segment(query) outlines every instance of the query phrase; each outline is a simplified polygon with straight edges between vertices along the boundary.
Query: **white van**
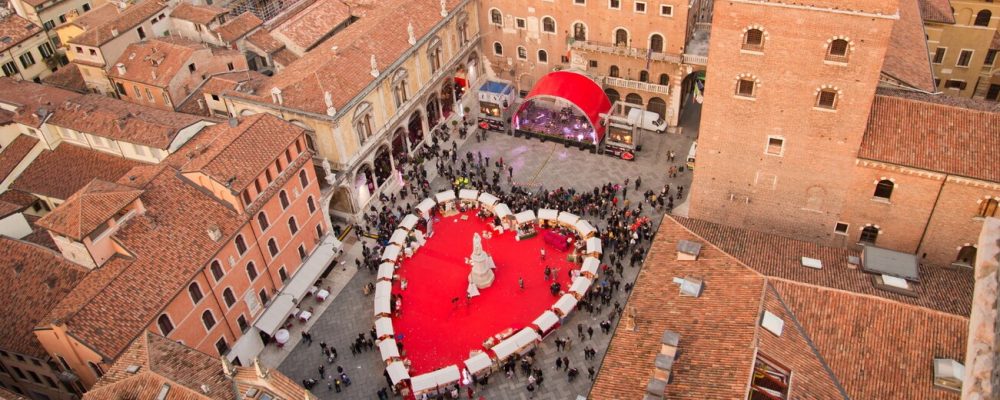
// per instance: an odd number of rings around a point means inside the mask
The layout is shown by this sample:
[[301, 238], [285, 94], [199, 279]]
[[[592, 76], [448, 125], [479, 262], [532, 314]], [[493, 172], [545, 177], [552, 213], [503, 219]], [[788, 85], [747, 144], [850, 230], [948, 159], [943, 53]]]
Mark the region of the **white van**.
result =
[[693, 170], [695, 166], [696, 153], [697, 149], [697, 143], [696, 141], [692, 143], [689, 153], [687, 157], [687, 161], [686, 166], [687, 164], [688, 169]]

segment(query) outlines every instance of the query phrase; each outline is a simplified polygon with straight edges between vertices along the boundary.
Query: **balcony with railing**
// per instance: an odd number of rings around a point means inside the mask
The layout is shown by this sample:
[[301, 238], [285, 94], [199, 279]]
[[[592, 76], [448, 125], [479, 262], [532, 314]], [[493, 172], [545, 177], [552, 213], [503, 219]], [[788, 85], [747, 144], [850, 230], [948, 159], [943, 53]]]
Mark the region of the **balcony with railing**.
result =
[[648, 48], [631, 47], [622, 43], [615, 43], [586, 40], [574, 40], [571, 45], [573, 49], [638, 58], [644, 59], [648, 56], [651, 60], [667, 62], [680, 63], [683, 59], [678, 55], [654, 51], [650, 53]]
[[616, 87], [661, 94], [669, 96], [670, 90], [669, 86], [650, 83], [615, 77], [606, 76], [602, 78], [604, 85]]

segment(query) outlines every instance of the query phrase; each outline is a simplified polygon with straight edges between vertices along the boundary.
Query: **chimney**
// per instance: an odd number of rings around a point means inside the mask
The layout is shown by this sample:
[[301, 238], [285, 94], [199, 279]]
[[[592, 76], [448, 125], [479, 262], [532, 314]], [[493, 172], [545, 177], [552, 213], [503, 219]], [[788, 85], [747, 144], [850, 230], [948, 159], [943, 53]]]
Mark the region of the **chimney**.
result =
[[230, 377], [235, 376], [236, 372], [234, 365], [225, 357], [223, 356], [219, 358], [221, 358], [223, 369], [225, 375]]
[[676, 358], [679, 339], [679, 334], [672, 331], [666, 330], [661, 338], [661, 349], [654, 362], [655, 369], [654, 374], [647, 385], [646, 397], [654, 399], [663, 399], [666, 391], [666, 387], [670, 380], [672, 368]]
[[218, 226], [212, 225], [214, 226], [209, 227], [207, 231], [208, 234], [211, 239], [215, 242], [217, 242], [222, 238], [222, 234], [220, 229]]
[[126, 73], [126, 68], [124, 64], [122, 63], [118, 63], [117, 65], [116, 63], [116, 67], [119, 75], [125, 75]]
[[276, 87], [271, 88], [271, 93], [272, 101], [275, 103], [279, 105], [283, 105], [283, 101], [281, 88]]
[[238, 126], [238, 119], [236, 118], [231, 118], [228, 120], [230, 128], [231, 127], [235, 127], [234, 128]]
[[112, 37], [116, 37], [119, 36], [119, 32], [117, 28], [112, 28], [111, 33]]

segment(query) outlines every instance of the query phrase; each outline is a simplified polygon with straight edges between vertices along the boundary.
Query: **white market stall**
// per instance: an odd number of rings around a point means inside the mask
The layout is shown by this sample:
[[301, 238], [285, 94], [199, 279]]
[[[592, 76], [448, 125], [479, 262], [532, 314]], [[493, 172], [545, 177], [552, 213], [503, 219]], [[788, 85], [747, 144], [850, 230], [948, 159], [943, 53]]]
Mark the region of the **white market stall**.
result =
[[430, 198], [424, 198], [416, 207], [416, 208], [421, 217], [425, 218], [429, 217], [434, 206], [437, 204], [435, 200]]
[[389, 281], [378, 281], [375, 286], [375, 298], [385, 297], [390, 299], [391, 295], [392, 283]]
[[400, 358], [397, 345], [395, 340], [391, 338], [379, 341], [378, 346], [381, 356], [383, 361], [386, 361]]
[[386, 247], [383, 252], [382, 256], [382, 260], [391, 262], [395, 263], [397, 261], [402, 250], [400, 246], [392, 244]]
[[562, 317], [567, 316], [575, 307], [578, 302], [577, 298], [571, 294], [566, 293], [553, 306], [552, 310]]
[[548, 333], [559, 323], [559, 319], [558, 315], [551, 311], [547, 310], [538, 317], [532, 323], [538, 330], [539, 334], [544, 335]]
[[587, 276], [589, 278], [593, 278], [597, 275], [600, 262], [597, 258], [593, 257], [586, 257], [582, 263], [581, 272], [583, 276]]
[[408, 231], [401, 229], [396, 229], [391, 236], [389, 242], [400, 246], [404, 246], [408, 235]]
[[569, 227], [574, 227], [576, 223], [580, 220], [580, 217], [575, 214], [563, 211], [558, 214], [558, 222], [562, 225]]
[[410, 375], [403, 362], [396, 361], [389, 364], [386, 368], [388, 374], [394, 386], [405, 380], [410, 379]]
[[487, 192], [483, 192], [479, 195], [478, 200], [483, 207], [487, 209], [492, 210], [496, 207], [494, 206], [500, 201], [497, 197]]
[[436, 194], [435, 197], [439, 206], [444, 210], [454, 209], [454, 201], [456, 198], [455, 192], [452, 190], [446, 190]]
[[479, 191], [472, 189], [461, 189], [458, 196], [464, 205], [472, 207], [477, 206], [477, 199], [479, 195]]
[[541, 339], [539, 335], [533, 328], [525, 328], [510, 337], [502, 341], [490, 349], [494, 352], [498, 361], [502, 361], [516, 353], [525, 352]]
[[450, 365], [438, 370], [412, 377], [410, 381], [412, 390], [415, 396], [442, 388], [446, 390], [450, 390], [450, 385], [461, 380], [461, 375], [457, 366]]
[[504, 203], [496, 204], [493, 210], [497, 217], [502, 220], [512, 216], [512, 214], [508, 206]]
[[558, 221], [558, 211], [553, 209], [538, 209], [538, 218], [540, 222], [545, 222], [552, 223]]
[[386, 317], [382, 317], [375, 320], [376, 335], [378, 339], [382, 339], [394, 336], [394, 331], [391, 319]]
[[533, 222], [537, 219], [536, 218], [533, 210], [527, 210], [517, 213], [515, 216], [516, 222], [520, 225]]
[[595, 237], [586, 240], [586, 253], [595, 257], [599, 256], [602, 252], [602, 244], [600, 239]]
[[388, 316], [391, 314], [390, 297], [376, 297], [374, 300], [374, 316], [378, 317], [381, 316]]
[[493, 361], [486, 352], [480, 352], [464, 361], [464, 364], [469, 373], [478, 377], [485, 375], [491, 372], [491, 368]]
[[377, 280], [384, 281], [391, 281], [394, 275], [395, 267], [392, 263], [382, 263], [379, 267], [377, 276]]
[[418, 222], [419, 218], [412, 214], [407, 214], [402, 220], [399, 225], [399, 227], [408, 231], [412, 231]]
[[583, 276], [579, 276], [573, 280], [573, 282], [568, 292], [578, 294], [577, 298], [581, 298], [586, 295], [587, 291], [592, 283], [592, 280]]
[[587, 220], [581, 219], [575, 223], [575, 228], [579, 236], [583, 239], [588, 239], [592, 235], [596, 233], [596, 229]]

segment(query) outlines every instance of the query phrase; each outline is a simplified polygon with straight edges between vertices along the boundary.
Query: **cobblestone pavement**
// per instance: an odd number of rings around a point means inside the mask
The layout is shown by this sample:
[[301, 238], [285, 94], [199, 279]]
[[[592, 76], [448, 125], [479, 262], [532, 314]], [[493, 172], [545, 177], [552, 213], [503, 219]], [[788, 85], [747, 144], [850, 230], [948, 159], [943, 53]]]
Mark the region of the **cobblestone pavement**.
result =
[[[493, 133], [483, 142], [477, 142], [470, 136], [459, 148], [460, 156], [467, 152], [481, 152], [492, 160], [500, 157], [514, 166], [514, 183], [547, 188], [570, 187], [586, 190], [608, 182], [622, 183], [626, 178], [642, 177], [642, 188], [637, 191], [631, 185], [628, 197], [633, 202], [640, 201], [642, 192], [649, 188], [658, 190], [669, 181], [672, 188], [682, 184], [687, 189], [691, 181], [691, 172], [686, 172], [673, 179], [668, 178], [666, 172], [671, 164], [666, 155], [670, 149], [676, 153], [675, 165], [683, 165], [697, 128], [698, 107], [689, 107], [685, 114], [682, 134], [663, 134], [647, 133], [642, 139], [643, 149], [632, 162], [565, 147], [560, 144]], [[384, 365], [376, 349], [352, 356], [349, 345], [360, 333], [367, 335], [373, 324], [373, 298], [362, 294], [362, 286], [374, 280], [374, 273], [359, 270], [309, 329], [314, 339], [312, 344], [300, 343], [292, 350], [278, 369], [296, 381], [311, 378], [320, 379], [318, 367], [326, 364], [321, 354], [319, 343], [324, 342], [338, 349], [339, 357], [334, 364], [326, 366], [326, 376], [335, 373], [338, 365], [343, 367], [353, 384], [339, 392], [329, 389], [325, 380], [311, 390], [322, 399], [375, 399], [377, 389], [388, 385], [383, 375]], [[598, 370], [612, 334], [603, 334], [598, 324], [607, 317], [610, 308], [592, 314], [579, 310], [573, 312], [563, 326], [550, 335], [537, 347], [535, 367], [543, 370], [544, 384], [535, 390], [534, 398], [549, 400], [574, 399], [578, 396], [587, 396], [592, 384], [588, 376], [588, 367]], [[487, 385], [475, 387], [476, 398], [497, 399], [528, 399], [526, 376], [507, 379], [502, 373], [493, 373]], [[555, 361], [556, 357], [569, 357], [571, 366], [580, 370], [580, 377], [570, 383], [565, 372], [556, 370]], [[350, 266], [361, 253], [358, 241], [353, 238], [345, 243], [345, 259]], [[555, 349], [554, 338], [568, 336], [573, 338], [571, 350], [560, 352]], [[581, 341], [577, 336], [577, 324], [594, 328], [594, 337]], [[626, 265], [623, 282], [633, 282], [640, 270]], [[596, 360], [584, 361], [583, 350], [586, 345], [597, 349]], [[621, 290], [615, 294], [612, 302], [626, 303], [628, 294]], [[432, 183], [436, 191], [447, 187], [447, 182], [439, 178]], [[658, 229], [660, 213], [652, 218]], [[679, 202], [677, 210], [686, 209], [685, 204]], [[373, 240], [361, 239], [373, 245]]]

